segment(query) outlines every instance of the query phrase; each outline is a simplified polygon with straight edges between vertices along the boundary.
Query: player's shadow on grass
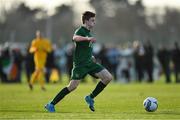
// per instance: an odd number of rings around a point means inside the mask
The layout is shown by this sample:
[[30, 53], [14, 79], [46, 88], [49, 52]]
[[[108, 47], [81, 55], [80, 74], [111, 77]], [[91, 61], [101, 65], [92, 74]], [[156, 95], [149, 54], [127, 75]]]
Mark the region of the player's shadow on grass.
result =
[[156, 113], [159, 114], [161, 114], [164, 115], [162, 114], [167, 115], [180, 115], [180, 112], [168, 111], [164, 111]]
[[27, 113], [25, 112], [31, 113], [29, 112], [34, 113], [44, 113], [46, 111], [44, 110], [45, 111], [41, 110], [0, 110], [0, 112], [13, 112], [24, 113], [22, 112]]
[[[180, 112], [168, 111], [161, 111], [157, 112], [146, 112], [146, 115], [180, 115]], [[143, 112], [143, 114], [144, 114], [144, 113]]]
[[[24, 113], [51, 113], [45, 110], [46, 109], [42, 110], [16, 110], [12, 109], [14, 110], [0, 110], [0, 112], [3, 112], [1, 113], [5, 112], [8, 113], [6, 112], [11, 112]], [[84, 113], [82, 112], [76, 112], [78, 111], [70, 112], [63, 111], [59, 111], [54, 113]]]

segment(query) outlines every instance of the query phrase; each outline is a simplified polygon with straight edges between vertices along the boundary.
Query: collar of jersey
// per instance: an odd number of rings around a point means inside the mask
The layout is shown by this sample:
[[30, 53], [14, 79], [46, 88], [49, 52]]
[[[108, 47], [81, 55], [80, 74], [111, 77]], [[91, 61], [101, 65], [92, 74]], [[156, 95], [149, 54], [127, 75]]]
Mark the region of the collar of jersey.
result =
[[89, 32], [91, 31], [86, 28], [87, 27], [82, 26], [81, 25], [82, 28]]

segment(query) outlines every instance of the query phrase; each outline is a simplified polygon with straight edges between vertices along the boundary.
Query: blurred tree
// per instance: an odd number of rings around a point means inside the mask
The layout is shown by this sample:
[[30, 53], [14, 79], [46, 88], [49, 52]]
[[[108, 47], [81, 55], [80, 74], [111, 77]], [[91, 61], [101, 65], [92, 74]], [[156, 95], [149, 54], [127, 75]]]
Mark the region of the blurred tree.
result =
[[153, 43], [157, 43], [154, 45], [169, 43], [174, 43], [171, 41], [178, 41], [179, 38], [180, 40], [180, 34], [178, 34], [180, 31], [180, 11], [172, 9], [166, 9], [165, 14], [164, 16], [155, 12], [149, 16], [147, 16], [145, 7], [144, 6], [142, 2], [142, 0], [137, 0], [134, 4], [130, 4], [128, 0], [105, 0], [107, 1], [101, 0], [90, 0], [91, 5], [94, 7], [97, 13], [97, 17], [96, 18], [98, 23], [95, 29], [97, 33], [97, 38], [102, 40], [103, 43], [105, 41], [111, 43], [112, 39], [115, 42], [119, 43], [136, 40], [139, 40], [143, 42], [149, 40], [153, 41], [151, 42]]
[[[140, 39], [144, 39], [146, 37], [145, 36], [144, 30], [149, 28], [148, 27], [146, 23], [145, 9], [141, 1], [142, 0], [138, 0], [135, 5], [131, 5], [127, 0], [107, 0], [105, 1], [101, 0], [95, 1], [97, 0], [91, 0], [90, 2], [97, 12], [97, 21], [98, 23], [96, 29], [98, 33], [101, 37], [100, 38], [105, 40], [108, 41], [109, 39], [113, 39], [114, 41], [119, 43], [122, 42], [126, 42], [130, 40]], [[108, 32], [111, 31], [111, 33]]]
[[164, 21], [162, 26], [161, 27], [163, 31], [162, 31], [161, 35], [164, 36], [164, 40], [168, 42], [165, 43], [169, 44], [170, 43], [174, 43], [175, 41], [179, 41], [180, 37], [180, 13], [179, 11], [172, 9], [168, 9], [167, 7], [165, 14], [163, 18]]
[[34, 38], [35, 32], [38, 28], [42, 31], [43, 35], [53, 40], [53, 42], [57, 43], [59, 41], [57, 40], [70, 41], [72, 38], [73, 27], [74, 29], [73, 20], [73, 12], [71, 7], [69, 6], [64, 5], [60, 6], [56, 9], [56, 13], [52, 16], [48, 16], [46, 11], [40, 10], [42, 9], [33, 9], [33, 10], [28, 7], [23, 3], [22, 3], [18, 5], [18, 7], [12, 9], [5, 14], [5, 20], [4, 22], [0, 22], [0, 42], [14, 42], [12, 41], [19, 42], [29, 42]]
[[2, 24], [1, 22], [1, 26], [4, 26], [1, 29], [2, 32], [0, 36], [1, 36], [2, 42], [6, 42], [11, 41], [11, 42], [18, 41], [20, 42], [30, 40], [32, 37], [33, 39], [33, 32], [31, 32], [35, 29], [34, 26], [35, 14], [39, 11], [41, 11], [38, 9], [32, 10], [26, 6], [25, 5], [24, 3], [21, 3], [18, 8], [10, 10], [6, 15], [5, 18], [5, 20]]
[[71, 6], [63, 5], [56, 8], [56, 14], [51, 17], [52, 23], [52, 39], [57, 42], [61, 44], [68, 42], [71, 42], [73, 33], [74, 26], [73, 21], [74, 21], [74, 17], [73, 13], [74, 14], [72, 9]]
[[169, 46], [173, 44], [173, 42], [178, 41], [179, 41], [180, 37], [180, 35], [178, 34], [180, 31], [180, 11], [176, 10], [177, 9], [172, 9], [166, 8], [165, 13], [164, 15], [160, 15], [155, 13], [150, 16], [150, 20], [151, 22], [149, 26], [150, 26], [150, 32], [148, 32], [149, 38], [151, 38], [157, 47], [161, 44], [168, 44]]
[[[156, 13], [147, 16], [145, 8], [141, 0], [137, 0], [134, 4], [130, 4], [129, 0], [90, 0], [90, 3], [95, 10], [97, 15], [96, 17], [97, 23], [94, 30], [96, 31], [97, 35], [95, 35], [98, 40], [99, 38], [101, 42], [118, 43], [131, 42], [135, 40], [146, 41], [147, 39], [149, 40], [156, 45], [164, 43], [168, 44], [174, 41], [179, 41], [180, 37], [180, 11], [171, 8], [167, 8], [164, 15]], [[10, 10], [6, 10], [5, 7], [1, 7], [0, 16], [0, 43], [3, 43], [7, 41], [24, 42], [30, 42], [34, 38], [35, 32], [37, 29], [41, 30], [44, 35], [52, 40], [52, 42], [62, 45], [65, 43], [70, 41], [72, 36], [75, 25], [73, 23], [75, 18], [74, 12], [72, 6], [62, 5], [56, 8], [56, 11], [54, 15], [49, 16], [47, 12], [39, 8], [35, 9], [31, 9], [27, 6], [21, 2], [22, 3], [15, 2]]]

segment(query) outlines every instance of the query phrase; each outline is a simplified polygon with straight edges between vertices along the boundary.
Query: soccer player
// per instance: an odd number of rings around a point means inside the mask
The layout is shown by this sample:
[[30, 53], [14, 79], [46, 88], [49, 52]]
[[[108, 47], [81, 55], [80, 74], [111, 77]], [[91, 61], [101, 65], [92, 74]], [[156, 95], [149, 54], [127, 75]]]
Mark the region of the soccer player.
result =
[[73, 56], [73, 67], [71, 76], [71, 80], [68, 86], [63, 88], [54, 98], [54, 99], [44, 106], [50, 112], [55, 112], [55, 108], [54, 106], [60, 101], [68, 94], [77, 88], [77, 87], [82, 79], [88, 74], [89, 74], [96, 77], [101, 79], [101, 80], [97, 85], [95, 89], [90, 94], [85, 97], [85, 100], [89, 107], [91, 111], [95, 111], [94, 104], [94, 99], [108, 84], [112, 79], [112, 75], [109, 73], [107, 69], [106, 69], [101, 65], [95, 62], [94, 63], [94, 58], [92, 55], [92, 46], [95, 41], [96, 43], [96, 40], [93, 36], [92, 38], [91, 32], [90, 30], [94, 27], [95, 23], [95, 13], [88, 11], [87, 11], [83, 13], [82, 17], [82, 21], [83, 25], [78, 28], [75, 32], [73, 37], [73, 41], [75, 44], [75, 48]]
[[50, 41], [42, 37], [41, 33], [38, 29], [38, 31], [36, 31], [36, 38], [32, 41], [31, 46], [29, 51], [31, 52], [29, 53], [34, 53], [35, 70], [31, 76], [30, 83], [29, 81], [29, 86], [32, 91], [33, 87], [33, 83], [37, 80], [40, 82], [41, 88], [42, 90], [46, 90], [44, 86], [45, 77], [44, 73], [45, 69], [45, 65], [47, 57], [47, 54], [52, 51], [52, 47]]

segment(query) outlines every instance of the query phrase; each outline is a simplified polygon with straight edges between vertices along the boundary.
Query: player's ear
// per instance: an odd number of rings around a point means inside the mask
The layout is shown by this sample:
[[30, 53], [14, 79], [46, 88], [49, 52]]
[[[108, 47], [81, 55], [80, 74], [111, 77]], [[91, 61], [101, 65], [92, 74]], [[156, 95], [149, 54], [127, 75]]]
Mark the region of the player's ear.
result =
[[88, 20], [86, 20], [85, 19], [84, 24], [87, 24]]

